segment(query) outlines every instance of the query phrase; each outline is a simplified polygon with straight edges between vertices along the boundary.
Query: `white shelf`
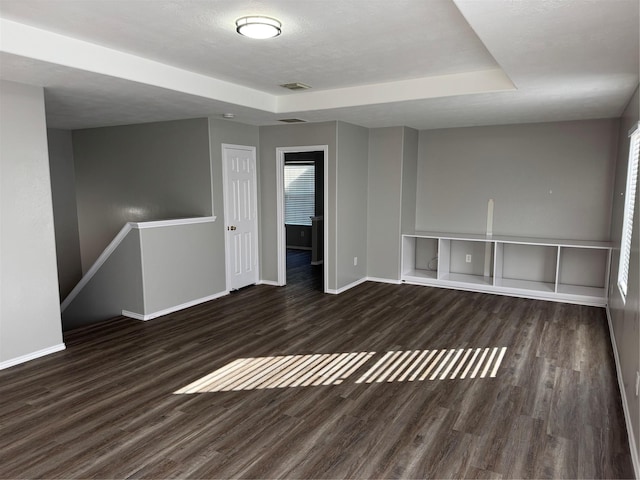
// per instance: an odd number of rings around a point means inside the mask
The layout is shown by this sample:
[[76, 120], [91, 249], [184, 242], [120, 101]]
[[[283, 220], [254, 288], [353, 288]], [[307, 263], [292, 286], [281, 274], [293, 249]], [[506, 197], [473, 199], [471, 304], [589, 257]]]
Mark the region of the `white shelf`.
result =
[[582, 296], [587, 297], [600, 298], [605, 299], [607, 293], [606, 288], [602, 288], [585, 286], [572, 285], [558, 284], [558, 293], [562, 295]]
[[415, 269], [407, 271], [403, 274], [403, 278], [406, 277], [411, 277], [415, 279], [431, 279], [435, 280], [437, 277], [437, 272], [435, 271], [419, 269]]
[[523, 244], [547, 246], [554, 246], [588, 248], [597, 249], [612, 249], [612, 243], [605, 241], [596, 241], [548, 238], [530, 237], [522, 237], [499, 235], [488, 236], [483, 234], [467, 234], [421, 231], [414, 231], [416, 232], [404, 233], [403, 236], [421, 238], [447, 239], [454, 240], [481, 241], [486, 241], [500, 243], [506, 243]]
[[502, 279], [496, 279], [495, 286], [499, 288], [532, 291], [550, 293], [555, 293], [555, 284], [547, 282], [532, 281], [528, 280], [510, 279], [500, 278]]
[[466, 274], [454, 273], [450, 273], [443, 276], [439, 279], [444, 282], [453, 282], [457, 284], [465, 283], [465, 284], [493, 286], [493, 278], [478, 275]]
[[[487, 235], [416, 231], [402, 234], [402, 281], [417, 284], [557, 301], [603, 306], [607, 304], [607, 288], [609, 279], [612, 247], [610, 242]], [[432, 270], [432, 260], [437, 258], [437, 272]], [[467, 254], [472, 256], [473, 262], [465, 262]]]

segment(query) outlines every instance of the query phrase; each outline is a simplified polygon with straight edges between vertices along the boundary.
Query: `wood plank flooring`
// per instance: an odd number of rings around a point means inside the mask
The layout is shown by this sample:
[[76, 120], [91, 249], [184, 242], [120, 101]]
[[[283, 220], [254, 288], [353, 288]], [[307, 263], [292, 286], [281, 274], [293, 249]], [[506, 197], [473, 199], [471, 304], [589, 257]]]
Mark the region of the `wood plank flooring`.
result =
[[[415, 286], [366, 283], [337, 296], [326, 295], [294, 281], [288, 287], [254, 286], [191, 309], [147, 322], [121, 318], [66, 333], [67, 350], [0, 372], [0, 478], [631, 478], [633, 474], [604, 309]], [[172, 393], [239, 358], [373, 351], [377, 354], [339, 385], [215, 392], [183, 395]], [[479, 347], [508, 347], [496, 377], [410, 382], [355, 383], [386, 351]]]

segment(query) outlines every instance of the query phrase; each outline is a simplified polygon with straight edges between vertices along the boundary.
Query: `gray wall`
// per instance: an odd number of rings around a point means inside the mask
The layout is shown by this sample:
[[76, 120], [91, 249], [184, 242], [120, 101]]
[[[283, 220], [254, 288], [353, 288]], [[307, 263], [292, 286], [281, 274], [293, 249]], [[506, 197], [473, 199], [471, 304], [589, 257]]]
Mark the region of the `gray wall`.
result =
[[[456, 273], [476, 275], [483, 275], [485, 264], [485, 252], [488, 244], [484, 242], [450, 240], [450, 257], [449, 272]], [[472, 254], [472, 260], [469, 264], [465, 260], [466, 254]]]
[[[367, 276], [367, 211], [368, 171], [368, 129], [343, 122], [338, 122], [337, 129], [337, 173], [336, 177], [337, 183], [336, 189], [337, 193], [336, 252], [336, 290], [346, 286]], [[354, 266], [354, 256], [358, 264]]]
[[583, 121], [520, 125], [479, 127], [421, 131], [419, 140], [416, 226], [418, 230], [460, 233], [486, 233], [487, 202], [492, 197], [495, 201], [493, 234], [592, 240], [608, 240], [610, 232], [610, 215], [618, 120], [592, 120]]
[[416, 201], [416, 183], [418, 132], [407, 127], [374, 128], [369, 131], [368, 202], [368, 276], [391, 280], [400, 280], [401, 233], [414, 230], [415, 223]]
[[[368, 198], [368, 276], [372, 277], [399, 280], [402, 179], [403, 144], [404, 131], [403, 127], [374, 128], [369, 131]], [[412, 202], [415, 210], [415, 195]]]
[[[115, 180], [130, 171], [133, 177], [128, 179], [132, 192], [122, 188], [101, 191], [99, 200], [88, 206], [82, 204], [87, 195], [79, 196], [80, 209], [86, 212], [94, 209], [94, 224], [111, 219], [116, 232], [102, 238], [105, 243], [95, 254], [99, 255], [127, 221], [153, 220], [166, 217], [185, 217], [214, 214], [218, 217], [217, 222], [183, 227], [202, 231], [191, 238], [172, 238], [186, 233], [173, 227], [168, 234], [169, 241], [155, 229], [144, 229], [142, 236], [150, 242], [145, 257], [146, 302], [142, 300], [142, 278], [140, 270], [140, 245], [131, 239], [139, 235], [138, 231], [132, 232], [82, 293], [64, 313], [65, 329], [120, 315], [122, 309], [141, 314], [149, 314], [204, 297], [226, 291], [224, 237], [225, 233], [222, 174], [222, 143], [258, 146], [258, 128], [214, 118], [85, 130], [74, 132], [75, 150], [84, 152], [83, 186], [87, 194], [87, 184], [97, 180], [98, 174], [88, 170], [91, 165]], [[107, 161], [117, 150], [124, 155], [129, 163], [118, 160], [110, 168], [97, 160]], [[158, 253], [161, 248], [173, 252], [168, 259], [172, 266], [168, 268], [166, 262], [156, 264], [149, 259], [163, 257]], [[189, 214], [186, 207], [179, 213], [172, 214], [172, 199], [178, 206], [190, 204], [197, 213]], [[185, 259], [181, 248], [174, 252], [175, 245], [183, 245], [183, 241], [193, 247]], [[117, 208], [130, 201], [149, 208]], [[104, 146], [109, 138], [125, 144], [120, 146]], [[141, 182], [141, 189], [132, 187], [136, 181]], [[112, 219], [120, 215], [117, 225]], [[168, 278], [167, 267], [174, 277]], [[168, 186], [172, 177], [176, 184]], [[97, 152], [104, 147], [108, 152]], [[176, 284], [176, 277], [182, 280]]]
[[175, 226], [140, 229], [140, 240], [142, 263], [142, 281], [144, 293], [144, 310], [133, 310], [134, 313], [151, 314], [224, 292], [224, 274], [220, 283], [220, 270], [224, 271], [224, 264], [219, 264], [218, 249], [213, 248], [216, 222]]
[[286, 242], [287, 248], [294, 248], [311, 249], [312, 245], [312, 227], [303, 225], [285, 225], [286, 237]]
[[417, 169], [418, 147], [419, 131], [404, 126], [402, 173], [401, 233], [410, 233], [414, 231], [416, 220]]
[[[511, 278], [534, 281], [545, 282], [555, 284], [558, 251], [556, 247], [509, 244], [504, 244], [503, 251], [503, 265], [502, 278]], [[560, 283], [580, 284], [586, 277], [580, 276], [581, 280], [569, 281], [570, 276], [561, 275]], [[575, 249], [562, 249], [562, 255], [564, 259], [567, 255], [571, 256]], [[576, 266], [568, 262], [561, 262], [561, 271], [570, 273], [567, 269], [567, 265]], [[587, 254], [593, 257], [598, 255], [597, 251], [586, 250]], [[603, 272], [599, 277], [601, 284], [596, 286], [602, 287], [602, 281], [605, 277]], [[460, 259], [464, 259], [464, 253], [460, 254]], [[484, 253], [480, 258], [484, 262]], [[602, 265], [607, 264], [604, 260]], [[595, 277], [591, 274], [590, 278]]]
[[[212, 239], [215, 270], [215, 292], [226, 290], [225, 263], [225, 227], [222, 164], [222, 144], [249, 146], [256, 147], [258, 180], [261, 168], [258, 148], [259, 142], [259, 132], [258, 127], [218, 119], [210, 118], [209, 124], [211, 175], [213, 192], [213, 211], [217, 219], [213, 226], [213, 235]], [[258, 198], [260, 198], [260, 181], [258, 181]]]
[[62, 313], [63, 325], [65, 330], [71, 329], [119, 316], [126, 310], [136, 313], [144, 313], [144, 300], [141, 263], [140, 230], [132, 229], [98, 271], [69, 305]]
[[126, 236], [91, 279], [63, 312], [64, 329], [69, 329], [119, 316], [125, 310], [140, 315], [150, 315], [224, 292], [224, 275], [220, 278], [220, 265], [216, 264], [217, 250], [212, 248], [215, 222], [192, 224], [133, 228]]
[[640, 399], [635, 393], [636, 372], [640, 371], [640, 256], [639, 252], [640, 218], [640, 195], [636, 195], [627, 297], [626, 303], [623, 303], [617, 284], [620, 240], [621, 236], [629, 147], [628, 131], [640, 120], [640, 97], [637, 89], [621, 117], [614, 190], [611, 233], [611, 239], [614, 245], [609, 290], [609, 303], [615, 339], [621, 366], [621, 371], [636, 445], [640, 456]]
[[212, 199], [210, 175], [209, 132], [207, 119], [195, 119], [80, 130], [73, 131], [74, 160], [76, 177], [79, 233], [83, 272], [87, 271], [100, 254], [127, 221], [135, 222], [211, 215]]
[[51, 181], [58, 273], [60, 300], [64, 299], [80, 280], [82, 276], [79, 239], [77, 205], [73, 154], [72, 133], [68, 130], [47, 129]]
[[43, 89], [0, 80], [0, 364], [39, 351], [62, 346], [63, 341], [60, 315], [53, 217]]
[[277, 222], [276, 147], [328, 145], [328, 165], [329, 177], [328, 190], [329, 194], [328, 203], [329, 209], [325, 214], [325, 227], [328, 231], [329, 240], [327, 265], [328, 275], [327, 281], [329, 289], [336, 289], [336, 200], [336, 148], [337, 122], [326, 122], [322, 123], [285, 125], [260, 127], [259, 172], [260, 197], [259, 208], [260, 216], [261, 250], [260, 254], [261, 270], [261, 280], [277, 281]]

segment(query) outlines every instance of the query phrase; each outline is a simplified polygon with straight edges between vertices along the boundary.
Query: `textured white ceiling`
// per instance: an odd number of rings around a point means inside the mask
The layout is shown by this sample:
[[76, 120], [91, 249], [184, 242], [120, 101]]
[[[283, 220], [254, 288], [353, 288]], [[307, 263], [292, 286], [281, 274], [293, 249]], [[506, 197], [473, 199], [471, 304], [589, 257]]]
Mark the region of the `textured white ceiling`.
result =
[[[4, 0], [0, 3], [2, 17], [214, 77], [277, 94], [286, 93], [277, 85], [298, 81], [320, 89], [325, 89], [492, 68], [496, 67], [494, 60], [450, 0], [317, 0], [257, 1], [235, 0], [164, 0], [142, 1], [88, 0]], [[283, 36], [262, 42], [239, 36], [235, 31], [235, 19], [255, 12], [279, 18], [283, 24]]]
[[[0, 78], [45, 86], [49, 126], [61, 128], [77, 128], [235, 113], [238, 121], [258, 125], [273, 124], [280, 118], [295, 116], [309, 121], [342, 120], [370, 127], [407, 125], [418, 129], [618, 116], [638, 84], [638, 0], [411, 0], [282, 0], [260, 1], [238, 0], [133, 0], [0, 0], [0, 18], [69, 37], [58, 51], [39, 35], [17, 37], [8, 27], [0, 30]], [[266, 14], [283, 21], [283, 36], [260, 42], [241, 37], [234, 32], [234, 19], [246, 14]], [[175, 68], [156, 82], [145, 58]], [[310, 92], [292, 93], [276, 85], [297, 80], [315, 87]], [[129, 54], [120, 65], [100, 46]], [[95, 44], [90, 54], [81, 54], [88, 46], [78, 40]]]

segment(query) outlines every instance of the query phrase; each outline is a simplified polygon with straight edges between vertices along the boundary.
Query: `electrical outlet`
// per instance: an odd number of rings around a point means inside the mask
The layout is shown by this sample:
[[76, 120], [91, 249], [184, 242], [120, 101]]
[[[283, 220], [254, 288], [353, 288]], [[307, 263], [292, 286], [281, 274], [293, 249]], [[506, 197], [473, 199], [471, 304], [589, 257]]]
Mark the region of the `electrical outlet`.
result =
[[466, 254], [466, 260], [465, 258], [466, 263], [471, 263], [472, 261], [472, 255], [470, 254]]
[[636, 396], [639, 396], [640, 392], [640, 371], [637, 371], [636, 374], [636, 379], [635, 390]]
[[356, 257], [358, 256], [354, 257], [353, 262], [354, 266], [357, 266], [358, 262], [358, 257]]

